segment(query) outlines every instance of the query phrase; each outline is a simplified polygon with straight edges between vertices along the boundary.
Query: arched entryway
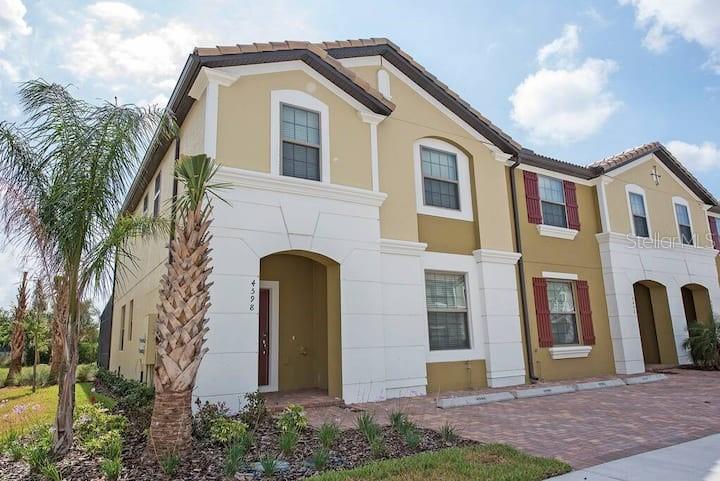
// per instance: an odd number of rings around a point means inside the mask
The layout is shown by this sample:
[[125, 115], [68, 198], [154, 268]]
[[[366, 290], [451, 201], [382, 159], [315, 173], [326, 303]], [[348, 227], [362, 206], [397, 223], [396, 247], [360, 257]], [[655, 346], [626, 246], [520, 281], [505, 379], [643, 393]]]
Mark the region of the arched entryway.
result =
[[342, 397], [340, 325], [340, 267], [336, 262], [324, 256], [310, 252], [293, 250], [272, 254], [261, 259], [260, 266], [259, 359], [258, 384], [261, 391], [291, 391], [314, 388], [324, 390], [332, 397]]
[[712, 312], [709, 292], [707, 288], [699, 284], [688, 284], [681, 287], [682, 300], [687, 324], [689, 325], [695, 322], [702, 322], [700, 323], [710, 322], [712, 318]]
[[677, 365], [678, 361], [675, 344], [673, 328], [667, 292], [665, 286], [657, 282], [649, 280], [644, 280], [635, 283], [633, 286], [636, 310], [644, 361], [646, 366], [651, 365]]

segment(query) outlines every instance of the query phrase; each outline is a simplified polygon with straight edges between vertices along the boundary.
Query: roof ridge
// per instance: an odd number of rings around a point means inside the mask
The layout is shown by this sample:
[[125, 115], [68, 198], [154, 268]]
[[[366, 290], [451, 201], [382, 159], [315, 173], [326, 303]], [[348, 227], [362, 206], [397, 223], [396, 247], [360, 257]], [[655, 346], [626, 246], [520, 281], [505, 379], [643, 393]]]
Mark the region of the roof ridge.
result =
[[587, 164], [587, 167], [593, 168], [597, 167], [601, 168], [612, 167], [636, 157], [638, 155], [644, 155], [662, 146], [662, 144], [658, 141], [653, 141], [634, 146], [596, 161]]

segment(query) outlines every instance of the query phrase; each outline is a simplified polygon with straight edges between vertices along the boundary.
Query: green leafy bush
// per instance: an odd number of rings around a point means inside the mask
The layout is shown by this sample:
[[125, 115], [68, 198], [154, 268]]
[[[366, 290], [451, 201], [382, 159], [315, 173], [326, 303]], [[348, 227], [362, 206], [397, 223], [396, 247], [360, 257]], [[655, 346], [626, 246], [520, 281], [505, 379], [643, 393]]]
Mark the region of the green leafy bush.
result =
[[268, 417], [269, 414], [265, 402], [264, 398], [260, 392], [245, 393], [245, 405], [239, 414], [240, 419], [249, 426], [255, 427]]
[[123, 410], [133, 411], [151, 406], [154, 396], [154, 389], [142, 383], [124, 378], [103, 368], [99, 368], [95, 375], [95, 379], [111, 392], [118, 402], [117, 407]]
[[280, 451], [283, 455], [288, 456], [292, 455], [297, 445], [299, 438], [298, 432], [292, 429], [282, 431], [279, 437], [279, 445]]
[[76, 374], [77, 382], [84, 382], [93, 381], [98, 367], [94, 364], [82, 364], [77, 367]]
[[283, 411], [278, 419], [277, 424], [281, 431], [285, 431], [294, 430], [300, 432], [307, 428], [308, 424], [308, 420], [304, 409], [302, 406], [294, 404], [289, 404]]
[[111, 431], [117, 431], [119, 435], [127, 428], [127, 420], [124, 416], [118, 415], [110, 414], [108, 410], [95, 404], [88, 404], [77, 407], [74, 426], [75, 433], [83, 446], [90, 442]]
[[79, 342], [78, 347], [79, 363], [86, 364], [94, 364], [98, 362], [98, 342]]
[[720, 369], [720, 320], [704, 323], [693, 323], [688, 327], [689, 337], [683, 342], [683, 347], [689, 351], [694, 364], [699, 367], [703, 368]]
[[318, 430], [318, 438], [320, 442], [321, 446], [328, 450], [331, 449], [340, 434], [340, 430], [339, 426], [335, 423], [331, 421], [323, 423]]
[[215, 442], [227, 445], [238, 441], [247, 432], [248, 426], [241, 421], [223, 417], [217, 417], [210, 422], [210, 438]]
[[121, 461], [118, 457], [113, 459], [103, 459], [100, 463], [100, 468], [103, 474], [108, 481], [113, 481], [117, 480], [120, 474], [122, 465]]
[[192, 427], [193, 436], [202, 439], [210, 437], [210, 427], [213, 421], [218, 418], [225, 418], [229, 416], [229, 410], [224, 403], [210, 403], [206, 401], [202, 406], [198, 401], [199, 408], [193, 416]]
[[41, 426], [37, 426], [30, 431], [22, 456], [28, 464], [33, 472], [40, 473], [42, 468], [51, 461], [50, 456], [50, 452], [52, 441], [50, 430], [45, 424]]
[[115, 458], [120, 456], [122, 448], [122, 438], [118, 430], [111, 430], [94, 437], [92, 437], [83, 442], [83, 445], [87, 451], [93, 454], [98, 454], [106, 458]]

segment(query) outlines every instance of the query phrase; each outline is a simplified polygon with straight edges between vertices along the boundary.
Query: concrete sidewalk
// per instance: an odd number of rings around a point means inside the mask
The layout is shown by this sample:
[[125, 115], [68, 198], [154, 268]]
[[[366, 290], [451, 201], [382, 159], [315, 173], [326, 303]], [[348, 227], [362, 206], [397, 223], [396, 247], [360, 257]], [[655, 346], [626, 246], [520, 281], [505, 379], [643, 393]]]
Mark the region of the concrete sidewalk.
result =
[[560, 481], [720, 481], [720, 433], [711, 436], [665, 448], [660, 449], [602, 464], [556, 477], [549, 480]]

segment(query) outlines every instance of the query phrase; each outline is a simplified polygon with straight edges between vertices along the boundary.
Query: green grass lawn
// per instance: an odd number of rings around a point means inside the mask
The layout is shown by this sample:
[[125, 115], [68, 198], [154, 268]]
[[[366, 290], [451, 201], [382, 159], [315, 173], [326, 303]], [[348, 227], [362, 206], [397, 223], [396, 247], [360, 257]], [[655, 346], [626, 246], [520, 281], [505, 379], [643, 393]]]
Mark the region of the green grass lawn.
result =
[[419, 481], [432, 480], [455, 481], [539, 481], [571, 471], [570, 466], [560, 461], [532, 456], [522, 453], [507, 445], [490, 444], [460, 448], [452, 448], [434, 452], [423, 453], [409, 457], [375, 462], [352, 470], [328, 472], [312, 477], [312, 481], [363, 481], [367, 480], [400, 481]]
[[[56, 410], [58, 395], [58, 386], [50, 386], [38, 389], [36, 393], [32, 393], [32, 388], [27, 386], [0, 388], [0, 438], [9, 431], [24, 432], [36, 425], [53, 422]], [[76, 387], [76, 404], [80, 405], [89, 403], [92, 395], [97, 401], [108, 407], [112, 407], [115, 401], [105, 396], [91, 392], [92, 383], [78, 383]]]

